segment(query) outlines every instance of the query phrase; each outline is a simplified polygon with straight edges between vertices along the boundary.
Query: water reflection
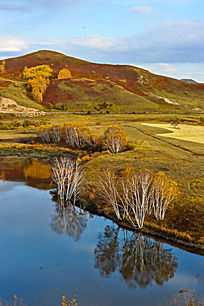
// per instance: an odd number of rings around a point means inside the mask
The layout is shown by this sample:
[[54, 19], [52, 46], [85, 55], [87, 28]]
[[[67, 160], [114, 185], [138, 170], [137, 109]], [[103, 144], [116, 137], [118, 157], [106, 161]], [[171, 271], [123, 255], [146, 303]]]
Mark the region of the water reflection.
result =
[[66, 233], [66, 234], [75, 239], [75, 241], [79, 240], [80, 236], [84, 230], [87, 224], [87, 216], [86, 212], [79, 208], [71, 204], [72, 203], [64, 205], [64, 203], [60, 201], [56, 203], [56, 211], [55, 209], [56, 214], [53, 216], [51, 226], [53, 230], [60, 234]]
[[170, 279], [173, 278], [178, 266], [177, 259], [172, 252], [172, 250], [164, 247], [163, 243], [144, 236], [138, 233], [133, 233], [126, 231], [114, 226], [106, 226], [104, 232], [99, 234], [99, 238], [97, 246], [94, 251], [95, 255], [95, 268], [99, 269], [102, 275], [108, 277], [117, 269], [129, 287], [135, 287], [137, 283], [141, 287], [146, 287], [154, 282], [159, 285], [162, 285]]
[[41, 160], [37, 159], [13, 158], [3, 158], [0, 163], [0, 179], [3, 181], [19, 181], [26, 182], [27, 185], [35, 188], [47, 190], [51, 188], [50, 180], [51, 174], [51, 169], [48, 160]]

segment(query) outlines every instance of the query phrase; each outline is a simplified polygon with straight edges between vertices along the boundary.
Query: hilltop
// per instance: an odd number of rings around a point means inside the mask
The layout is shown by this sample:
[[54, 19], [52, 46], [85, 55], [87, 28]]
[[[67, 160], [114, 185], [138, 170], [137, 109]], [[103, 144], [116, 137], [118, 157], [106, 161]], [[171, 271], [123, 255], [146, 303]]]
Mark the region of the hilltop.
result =
[[[0, 96], [12, 99], [22, 106], [33, 108], [42, 109], [46, 107], [62, 103], [67, 106], [68, 111], [95, 111], [99, 104], [109, 101], [112, 106], [110, 111], [121, 112], [204, 112], [204, 84], [192, 83], [154, 74], [146, 70], [132, 66], [122, 65], [98, 64], [67, 56], [57, 52], [42, 50], [30, 54], [5, 60], [5, 65], [4, 70], [0, 72]], [[43, 102], [39, 104], [34, 101], [28, 96], [26, 88], [26, 81], [22, 77], [22, 72], [25, 66], [30, 67], [41, 65], [49, 65], [53, 70], [53, 74], [43, 98]], [[68, 68], [72, 74], [72, 78], [58, 80], [57, 75], [62, 68]]]

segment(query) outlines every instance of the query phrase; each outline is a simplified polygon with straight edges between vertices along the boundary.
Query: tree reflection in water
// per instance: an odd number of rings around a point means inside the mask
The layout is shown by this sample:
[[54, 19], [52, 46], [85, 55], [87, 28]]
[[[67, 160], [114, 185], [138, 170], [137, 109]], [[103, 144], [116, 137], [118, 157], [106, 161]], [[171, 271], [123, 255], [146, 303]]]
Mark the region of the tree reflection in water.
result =
[[116, 228], [113, 226], [106, 226], [103, 234], [99, 233], [99, 240], [96, 248], [94, 252], [95, 254], [95, 268], [99, 269], [102, 275], [109, 277], [113, 271], [118, 270], [129, 287], [133, 287], [137, 284], [141, 287], [146, 287], [154, 282], [159, 285], [164, 285], [162, 284], [174, 276], [174, 274], [178, 266], [176, 257], [172, 254], [172, 250], [164, 248], [163, 243], [154, 240], [139, 233], [132, 233], [125, 230], [120, 230], [119, 226]]
[[59, 234], [65, 233], [72, 237], [77, 241], [84, 230], [87, 224], [87, 216], [86, 212], [70, 203], [66, 203], [66, 205], [61, 201], [56, 204], [56, 213], [53, 217], [51, 226], [53, 230], [54, 230]]

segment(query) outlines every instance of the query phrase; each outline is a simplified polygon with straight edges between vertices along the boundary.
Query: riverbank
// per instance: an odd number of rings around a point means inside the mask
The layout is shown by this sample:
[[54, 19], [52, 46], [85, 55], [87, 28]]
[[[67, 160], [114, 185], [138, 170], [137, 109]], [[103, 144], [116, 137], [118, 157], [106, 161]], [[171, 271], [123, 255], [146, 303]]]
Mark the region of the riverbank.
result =
[[159, 240], [165, 243], [171, 244], [171, 245], [193, 253], [199, 254], [204, 256], [204, 245], [196, 242], [194, 239], [184, 232], [180, 232], [176, 230], [167, 229], [163, 226], [160, 226], [156, 224], [148, 222], [145, 222], [142, 229], [138, 230], [132, 227], [132, 225], [125, 220], [119, 221], [114, 214], [110, 213], [106, 213], [102, 208], [98, 208], [94, 205], [86, 202], [77, 202], [77, 206], [91, 213], [91, 214], [103, 217], [113, 221], [115, 223], [125, 229], [130, 230], [134, 232], [139, 232], [143, 234], [147, 234], [149, 236]]

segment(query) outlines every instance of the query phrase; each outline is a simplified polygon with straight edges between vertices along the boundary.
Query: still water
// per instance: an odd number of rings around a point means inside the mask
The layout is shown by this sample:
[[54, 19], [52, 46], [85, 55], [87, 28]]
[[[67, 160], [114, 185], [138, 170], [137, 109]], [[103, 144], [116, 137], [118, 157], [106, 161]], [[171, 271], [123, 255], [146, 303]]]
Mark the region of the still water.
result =
[[51, 306], [60, 305], [62, 294], [71, 297], [76, 294], [80, 306], [125, 306], [146, 305], [150, 306], [165, 305], [177, 294], [180, 289], [195, 289], [195, 296], [204, 296], [204, 257], [187, 252], [154, 239], [123, 230], [113, 223], [101, 217], [94, 216], [77, 208], [69, 207], [65, 210], [52, 200], [50, 181], [50, 169], [47, 164], [34, 160], [23, 160], [5, 159], [0, 162], [0, 297], [2, 301], [12, 301], [14, 294], [23, 299], [23, 303], [30, 306], [41, 305]]

